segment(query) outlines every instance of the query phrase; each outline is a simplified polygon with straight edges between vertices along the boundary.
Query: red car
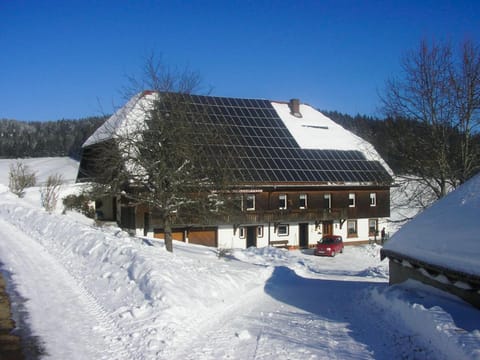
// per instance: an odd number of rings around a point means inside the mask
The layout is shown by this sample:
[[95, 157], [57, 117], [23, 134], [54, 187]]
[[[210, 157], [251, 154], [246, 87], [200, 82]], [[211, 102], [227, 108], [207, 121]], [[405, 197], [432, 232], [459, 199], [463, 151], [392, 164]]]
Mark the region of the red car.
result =
[[322, 239], [318, 241], [316, 247], [314, 251], [314, 255], [322, 255], [334, 257], [338, 253], [342, 253], [344, 248], [342, 237], [338, 235], [325, 235]]

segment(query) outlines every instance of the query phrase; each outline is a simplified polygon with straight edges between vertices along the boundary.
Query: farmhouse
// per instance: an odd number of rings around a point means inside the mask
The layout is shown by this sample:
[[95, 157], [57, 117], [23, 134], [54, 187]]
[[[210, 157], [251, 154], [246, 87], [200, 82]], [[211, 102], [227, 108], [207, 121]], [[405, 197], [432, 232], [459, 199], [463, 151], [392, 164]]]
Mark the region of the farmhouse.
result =
[[[312, 107], [295, 99], [287, 102], [191, 95], [183, 95], [182, 100], [210, 118], [212, 123], [227, 129], [233, 137], [226, 146], [242, 150], [230, 166], [237, 175], [236, 193], [241, 209], [240, 214], [213, 218], [209, 221], [174, 224], [174, 240], [223, 248], [243, 248], [253, 246], [262, 247], [272, 245], [293, 248], [305, 248], [314, 245], [323, 234], [341, 234], [347, 244], [367, 242], [377, 238], [379, 228], [384, 226], [385, 219], [390, 215], [390, 189], [393, 173], [371, 145], [340, 126]], [[78, 177], [78, 181], [95, 181], [96, 176], [93, 165], [102, 145], [130, 127], [145, 120], [145, 113], [153, 101], [160, 99], [162, 95], [156, 92], [146, 91], [135, 96], [106, 121], [84, 144]], [[163, 238], [163, 225], [155, 215], [155, 209], [150, 209], [141, 204], [130, 204], [120, 195], [97, 202], [97, 212], [103, 219], [117, 221], [120, 226], [141, 235]]]
[[480, 308], [480, 247], [478, 215], [480, 208], [480, 173], [445, 197], [432, 205], [400, 229], [386, 244], [381, 251], [382, 260], [389, 257], [389, 264], [390, 284], [400, 283], [410, 279], [416, 280], [449, 292]]

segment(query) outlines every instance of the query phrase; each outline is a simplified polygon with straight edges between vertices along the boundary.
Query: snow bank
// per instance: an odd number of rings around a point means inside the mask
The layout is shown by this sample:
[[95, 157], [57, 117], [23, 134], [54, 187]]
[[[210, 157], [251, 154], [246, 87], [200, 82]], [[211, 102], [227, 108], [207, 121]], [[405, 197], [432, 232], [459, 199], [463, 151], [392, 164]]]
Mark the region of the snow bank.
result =
[[[410, 280], [405, 283], [393, 286], [384, 291], [372, 290], [372, 299], [388, 314], [387, 316], [404, 325], [410, 330], [412, 338], [421, 339], [430, 352], [422, 355], [421, 358], [451, 359], [480, 359], [480, 333], [478, 325], [479, 315], [475, 308], [466, 306], [461, 314], [456, 313], [456, 320], [445, 309], [454, 309], [461, 301], [454, 297], [415, 281]], [[456, 324], [455, 320], [462, 324], [463, 329]], [[474, 329], [470, 332], [465, 331], [469, 328]], [[450, 312], [455, 314], [454, 310]]]
[[[118, 337], [126, 348], [143, 349], [140, 358], [156, 357], [157, 352], [184, 340], [191, 328], [195, 328], [222, 308], [235, 301], [239, 293], [245, 293], [269, 277], [271, 269], [246, 265], [231, 269], [223, 260], [218, 260], [216, 250], [200, 247], [176, 245], [174, 254], [166, 252], [162, 242], [145, 241], [130, 237], [118, 228], [97, 229], [77, 222], [65, 216], [49, 214], [18, 199], [3, 188], [0, 203], [0, 217], [22, 231], [44, 247], [50, 255], [57, 259], [67, 270], [105, 310], [111, 321], [119, 331]], [[188, 253], [187, 257], [181, 255], [184, 251]], [[49, 316], [40, 314], [34, 316]]]

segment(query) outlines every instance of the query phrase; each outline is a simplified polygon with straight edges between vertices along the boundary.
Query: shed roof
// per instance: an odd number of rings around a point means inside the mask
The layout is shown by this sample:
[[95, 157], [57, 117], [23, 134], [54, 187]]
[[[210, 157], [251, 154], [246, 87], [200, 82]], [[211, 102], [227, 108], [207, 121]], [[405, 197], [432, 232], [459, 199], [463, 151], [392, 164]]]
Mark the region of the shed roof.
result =
[[480, 224], [478, 220], [480, 212], [480, 173], [460, 187], [432, 205], [400, 229], [384, 246], [384, 255], [393, 254], [396, 258], [401, 257], [407, 260], [412, 259], [435, 266], [442, 269], [450, 269], [454, 271], [480, 277]]

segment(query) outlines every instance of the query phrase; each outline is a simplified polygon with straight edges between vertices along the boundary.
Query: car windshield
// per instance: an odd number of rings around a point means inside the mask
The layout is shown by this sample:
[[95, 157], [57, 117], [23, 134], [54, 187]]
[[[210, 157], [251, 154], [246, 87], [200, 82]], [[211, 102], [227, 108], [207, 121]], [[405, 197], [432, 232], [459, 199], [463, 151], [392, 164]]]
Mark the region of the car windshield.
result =
[[333, 244], [334, 242], [334, 238], [333, 238], [327, 237], [329, 238], [322, 238], [321, 243], [324, 244]]

